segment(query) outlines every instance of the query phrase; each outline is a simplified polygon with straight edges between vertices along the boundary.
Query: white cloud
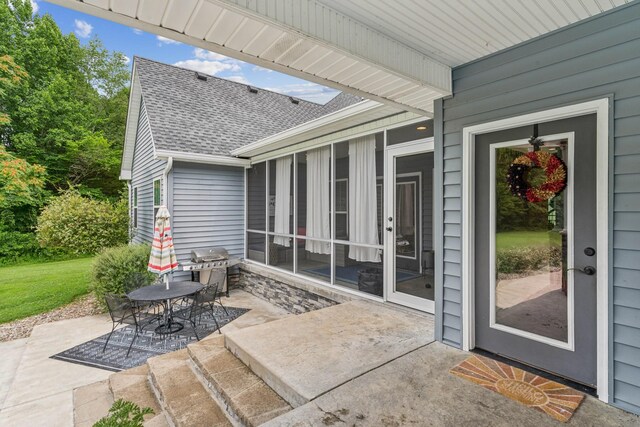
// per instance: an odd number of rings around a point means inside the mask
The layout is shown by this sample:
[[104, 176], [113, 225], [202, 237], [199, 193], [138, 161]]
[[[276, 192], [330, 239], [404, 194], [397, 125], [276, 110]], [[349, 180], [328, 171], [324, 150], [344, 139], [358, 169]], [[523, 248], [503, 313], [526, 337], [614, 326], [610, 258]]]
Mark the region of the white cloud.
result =
[[244, 77], [246, 76], [238, 75], [233, 75], [235, 76], [224, 77], [225, 79], [240, 83], [248, 85], [250, 85], [250, 82]]
[[31, 0], [31, 2], [32, 10], [34, 14], [38, 12], [39, 8], [37, 1], [33, 0]]
[[93, 30], [93, 26], [87, 22], [82, 20], [75, 19], [74, 23], [75, 27], [75, 32], [79, 37], [84, 38], [88, 38]]
[[181, 44], [181, 42], [158, 35], [157, 38], [158, 41], [160, 46], [164, 44]]
[[122, 57], [125, 64], [128, 65], [130, 63], [131, 59], [127, 56], [123, 54], [122, 53]]
[[254, 66], [252, 69], [252, 71], [257, 72], [266, 72], [270, 73], [274, 71], [273, 70], [266, 68], [258, 66]]
[[194, 48], [194, 54], [195, 58], [207, 60], [225, 61], [230, 60], [228, 61], [233, 61], [232, 59], [224, 55], [209, 51], [199, 48]]
[[133, 33], [137, 35], [139, 35], [143, 34], [143, 31], [137, 28], [132, 28]]
[[221, 72], [226, 71], [240, 71], [240, 67], [236, 64], [229, 63], [220, 61], [212, 61], [197, 59], [192, 59], [175, 62], [173, 65], [211, 75], [215, 75]]
[[333, 89], [314, 83], [296, 83], [276, 87], [266, 88], [268, 90], [292, 96], [314, 102], [320, 103], [322, 104], [327, 102], [338, 94], [339, 92]]

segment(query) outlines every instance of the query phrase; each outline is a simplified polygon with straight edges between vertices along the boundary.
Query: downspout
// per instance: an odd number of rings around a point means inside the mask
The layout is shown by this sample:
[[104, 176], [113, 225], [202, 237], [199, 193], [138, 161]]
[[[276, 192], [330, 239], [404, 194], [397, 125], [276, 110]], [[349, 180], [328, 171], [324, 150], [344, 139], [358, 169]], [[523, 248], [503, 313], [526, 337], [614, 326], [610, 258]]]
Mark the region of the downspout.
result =
[[129, 218], [128, 231], [128, 235], [129, 243], [131, 243], [133, 230], [132, 229], [132, 220], [131, 222], [132, 216], [132, 193], [131, 180], [127, 180], [128, 198], [128, 206]]
[[173, 162], [173, 157], [168, 157], [166, 166], [163, 172], [162, 180], [163, 188], [163, 203], [167, 209], [171, 212], [171, 210], [168, 204], [168, 175], [172, 168]]

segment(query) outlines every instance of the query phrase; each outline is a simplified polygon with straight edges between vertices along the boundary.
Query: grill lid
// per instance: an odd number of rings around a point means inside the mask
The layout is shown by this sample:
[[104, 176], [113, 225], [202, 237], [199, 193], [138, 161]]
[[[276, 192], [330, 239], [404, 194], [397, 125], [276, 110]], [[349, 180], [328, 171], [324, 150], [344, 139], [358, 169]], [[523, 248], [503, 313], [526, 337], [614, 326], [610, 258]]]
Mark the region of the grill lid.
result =
[[211, 261], [224, 260], [228, 259], [228, 253], [226, 249], [221, 247], [214, 247], [210, 248], [198, 249], [191, 251], [191, 262], [206, 262]]

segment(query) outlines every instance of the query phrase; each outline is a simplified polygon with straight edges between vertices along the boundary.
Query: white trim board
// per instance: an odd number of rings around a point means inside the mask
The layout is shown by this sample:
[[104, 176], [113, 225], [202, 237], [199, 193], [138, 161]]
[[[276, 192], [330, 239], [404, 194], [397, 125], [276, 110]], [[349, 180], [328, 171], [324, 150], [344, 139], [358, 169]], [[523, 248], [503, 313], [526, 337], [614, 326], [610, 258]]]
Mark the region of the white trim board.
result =
[[462, 256], [462, 350], [469, 351], [475, 347], [475, 237], [474, 233], [475, 215], [474, 201], [475, 197], [475, 135], [530, 125], [597, 113], [597, 131], [596, 166], [598, 179], [596, 188], [597, 246], [597, 332], [597, 387], [598, 399], [609, 403], [609, 295], [608, 288], [609, 266], [609, 249], [608, 228], [609, 204], [609, 98], [596, 100], [547, 110], [476, 125], [463, 128], [462, 135]]

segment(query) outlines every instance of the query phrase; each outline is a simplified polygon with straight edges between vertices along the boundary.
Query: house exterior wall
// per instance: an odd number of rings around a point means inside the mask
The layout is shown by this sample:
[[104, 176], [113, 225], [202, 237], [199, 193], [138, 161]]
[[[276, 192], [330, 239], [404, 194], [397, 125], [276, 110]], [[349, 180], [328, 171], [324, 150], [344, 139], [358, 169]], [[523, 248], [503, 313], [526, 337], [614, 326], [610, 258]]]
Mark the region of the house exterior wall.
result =
[[[132, 231], [131, 243], [151, 243], [154, 231], [153, 204], [153, 180], [162, 178], [162, 174], [166, 164], [166, 161], [154, 159], [154, 149], [152, 136], [146, 109], [142, 100], [140, 111], [135, 145], [131, 179], [132, 199], [134, 187], [138, 189], [138, 227]], [[129, 210], [133, 215], [133, 208]], [[132, 206], [133, 199], [129, 205]]]
[[454, 96], [435, 103], [437, 157], [436, 172], [441, 174], [437, 180], [442, 197], [436, 218], [441, 218], [443, 228], [435, 233], [442, 247], [438, 277], [440, 288], [437, 298], [438, 339], [459, 348], [461, 344], [462, 276], [461, 258], [462, 129], [468, 126], [595, 99], [611, 98], [610, 125], [610, 233], [610, 334], [610, 399], [612, 403], [640, 414], [640, 185], [640, 29], [640, 3], [635, 2], [629, 5], [453, 70]]
[[[244, 251], [244, 168], [178, 162], [174, 162], [169, 181], [170, 207], [172, 217], [173, 239], [179, 263], [189, 261], [191, 250], [215, 246], [225, 247], [231, 256], [243, 257]], [[174, 273], [174, 277], [181, 277], [188, 273]]]

